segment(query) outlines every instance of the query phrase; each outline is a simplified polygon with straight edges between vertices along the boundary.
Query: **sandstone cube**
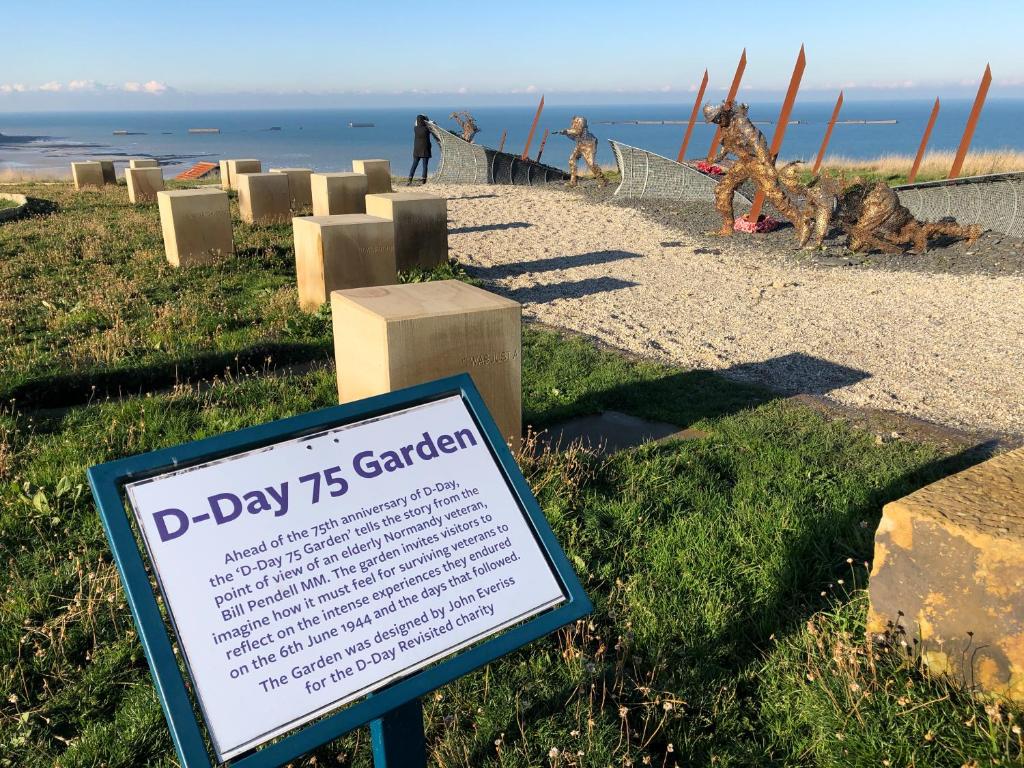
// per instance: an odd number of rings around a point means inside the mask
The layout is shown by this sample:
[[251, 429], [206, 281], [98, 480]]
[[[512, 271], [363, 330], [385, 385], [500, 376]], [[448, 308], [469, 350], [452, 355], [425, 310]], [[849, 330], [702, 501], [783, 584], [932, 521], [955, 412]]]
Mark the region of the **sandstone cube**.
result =
[[292, 210], [301, 211], [311, 206], [312, 202], [311, 185], [310, 177], [313, 169], [303, 168], [271, 168], [268, 172], [287, 175], [288, 179]]
[[469, 372], [503, 435], [518, 449], [521, 438], [521, 306], [516, 302], [458, 281], [451, 280], [336, 291], [331, 294], [334, 338], [340, 403], [345, 403], [463, 372]]
[[369, 194], [366, 198], [366, 213], [392, 220], [395, 228], [395, 247], [398, 269], [403, 272], [416, 267], [428, 270], [445, 263], [448, 257], [447, 202], [446, 198], [419, 192], [402, 192], [398, 193]]
[[946, 478], [886, 505], [875, 538], [874, 562], [869, 585], [870, 605], [867, 630], [874, 635], [895, 627], [905, 632], [903, 639], [920, 653], [930, 672], [948, 674], [991, 693], [1024, 703], [1024, 449], [1018, 449]]
[[103, 183], [115, 185], [117, 184], [116, 172], [114, 162], [113, 160], [101, 160], [100, 163], [102, 169]]
[[249, 224], [262, 225], [277, 224], [289, 221], [291, 217], [289, 185], [288, 177], [282, 174], [268, 173], [237, 173], [232, 176], [238, 192], [238, 202], [241, 219]]
[[314, 216], [366, 213], [366, 196], [368, 192], [368, 182], [366, 174], [337, 172], [339, 173], [315, 173], [311, 175], [312, 208]]
[[148, 168], [160, 168], [159, 162], [155, 159], [149, 158], [136, 158], [130, 160], [130, 163], [129, 167], [133, 169]]
[[394, 284], [398, 279], [394, 251], [393, 224], [389, 221], [364, 214], [345, 215], [301, 217], [293, 219], [296, 267], [300, 306], [303, 310], [316, 312], [329, 299], [331, 292], [337, 290]]
[[158, 192], [164, 190], [164, 181], [162, 169], [158, 167], [147, 167], [145, 168], [126, 168], [125, 174], [130, 202], [134, 204], [156, 202]]
[[353, 160], [353, 172], [365, 174], [368, 180], [368, 194], [372, 194], [392, 192], [390, 164], [388, 160], [380, 159], [372, 159], [368, 160]]
[[105, 184], [104, 180], [102, 164], [98, 161], [90, 161], [86, 162], [75, 162], [71, 164], [74, 186], [77, 191], [87, 186], [101, 187]]
[[157, 196], [167, 259], [174, 267], [210, 263], [216, 256], [234, 253], [232, 225], [227, 192], [216, 188], [158, 191]]
[[221, 187], [226, 190], [236, 189], [235, 176], [240, 173], [260, 173], [262, 169], [261, 161], [254, 159], [233, 159], [229, 160], [221, 160], [220, 165]]

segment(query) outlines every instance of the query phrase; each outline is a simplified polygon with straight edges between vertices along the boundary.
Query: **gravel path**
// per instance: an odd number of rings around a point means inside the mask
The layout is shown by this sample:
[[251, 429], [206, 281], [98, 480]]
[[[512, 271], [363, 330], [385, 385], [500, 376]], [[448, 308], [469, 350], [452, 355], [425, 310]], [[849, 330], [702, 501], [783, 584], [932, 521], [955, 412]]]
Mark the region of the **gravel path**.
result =
[[691, 234], [653, 219], [639, 210], [601, 202], [553, 187], [434, 186], [427, 190], [449, 196], [450, 254], [497, 290], [523, 303], [525, 312], [543, 322], [588, 334], [612, 345], [693, 368], [718, 369], [737, 379], [762, 383], [783, 392], [822, 395], [843, 404], [884, 409], [959, 428], [991, 430], [1012, 435], [1024, 434], [1024, 277], [929, 273], [875, 269], [826, 269], [758, 255], [749, 238], [739, 235], [732, 241]]

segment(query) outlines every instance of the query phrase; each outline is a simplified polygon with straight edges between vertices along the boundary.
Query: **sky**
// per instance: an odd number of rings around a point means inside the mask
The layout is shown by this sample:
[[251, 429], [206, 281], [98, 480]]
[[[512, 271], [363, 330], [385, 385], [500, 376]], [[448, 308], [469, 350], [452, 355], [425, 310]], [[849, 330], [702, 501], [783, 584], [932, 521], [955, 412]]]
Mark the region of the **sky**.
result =
[[53, 0], [49, 2], [4, 2], [0, 32], [0, 112], [51, 110], [126, 110], [389, 106], [460, 104], [466, 106], [535, 103], [542, 92], [566, 104], [690, 102], [706, 66], [710, 76], [708, 100], [726, 91], [744, 45], [749, 59], [740, 96], [750, 101], [780, 96], [785, 90], [801, 43], [806, 46], [807, 66], [800, 99], [833, 100], [841, 87], [849, 99], [972, 97], [987, 62], [993, 69], [992, 97], [1024, 97], [1024, 56], [1021, 51], [1024, 10], [1023, 0], [863, 0], [857, 3], [772, 1], [576, 2], [375, 1], [371, 2], [192, 0], [161, 2], [110, 0]]

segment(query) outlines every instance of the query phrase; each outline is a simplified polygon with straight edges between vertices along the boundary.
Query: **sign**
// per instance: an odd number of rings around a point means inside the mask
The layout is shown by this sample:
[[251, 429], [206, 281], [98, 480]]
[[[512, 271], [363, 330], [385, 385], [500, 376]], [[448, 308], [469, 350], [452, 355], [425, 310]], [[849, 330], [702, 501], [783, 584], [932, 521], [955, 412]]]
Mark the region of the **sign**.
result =
[[[396, 681], [423, 677], [492, 641], [507, 645], [508, 628], [562, 612], [558, 626], [589, 611], [590, 606], [467, 375], [306, 416], [303, 430], [288, 429], [290, 420], [262, 427], [263, 440], [247, 441], [253, 430], [213, 439], [233, 438], [239, 451], [202, 451], [198, 442], [191, 461], [171, 461], [150, 453], [147, 471], [117, 473], [165, 604], [217, 761], [230, 760], [314, 720], [326, 741], [349, 729], [323, 729], [323, 716], [361, 697], [366, 705], [385, 696], [363, 697]], [[101, 490], [103, 465], [89, 472], [126, 586], [131, 582], [120, 552], [126, 543], [113, 531]], [[135, 587], [129, 595], [172, 728], [176, 728], [160, 681], [171, 674], [154, 663], [136, 604], [143, 597]], [[285, 739], [250, 756], [278, 750], [281, 763], [310, 749], [280, 750]], [[425, 692], [459, 674], [423, 679], [413, 689]], [[494, 653], [476, 659], [469, 670], [502, 654]]]

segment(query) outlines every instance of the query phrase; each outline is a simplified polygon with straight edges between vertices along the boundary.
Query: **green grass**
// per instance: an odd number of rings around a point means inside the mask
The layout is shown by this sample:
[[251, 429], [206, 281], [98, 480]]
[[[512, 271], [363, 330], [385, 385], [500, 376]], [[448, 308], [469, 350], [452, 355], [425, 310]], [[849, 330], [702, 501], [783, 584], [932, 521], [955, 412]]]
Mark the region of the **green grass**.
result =
[[[866, 562], [882, 504], [969, 462], [933, 447], [898, 441], [878, 446], [869, 435], [762, 391], [701, 373], [626, 359], [578, 339], [527, 327], [523, 339], [524, 418], [535, 428], [609, 408], [705, 430], [706, 439], [647, 446], [606, 459], [583, 451], [522, 457], [521, 465], [596, 607], [593, 616], [450, 685], [424, 701], [431, 760], [444, 768], [555, 766], [957, 766], [1022, 765], [1021, 712], [987, 705], [951, 681], [926, 678], [901, 655], [872, 648], [864, 640]], [[154, 209], [128, 207], [122, 188], [75, 195], [62, 186], [41, 185], [29, 193], [56, 202], [59, 211], [0, 228], [0, 278], [15, 289], [0, 294], [3, 397], [18, 397], [0, 416], [0, 768], [176, 766], [174, 753], [83, 472], [92, 464], [304, 412], [336, 402], [332, 368], [276, 377], [237, 376], [238, 368], [330, 358], [329, 316], [296, 313], [289, 228], [235, 228], [241, 254], [215, 267], [173, 271], [163, 259]], [[369, 742], [364, 729], [318, 751], [314, 763], [370, 768]], [[457, 264], [402, 279], [466, 278]], [[74, 399], [93, 384], [126, 396]], [[210, 386], [171, 385], [189, 375], [213, 378]], [[34, 409], [63, 399], [76, 404], [66, 409]]]
[[[596, 606], [594, 616], [443, 689], [424, 703], [432, 762], [442, 766], [539, 766], [676, 765], [913, 765], [1019, 764], [1021, 740], [1010, 731], [1010, 712], [991, 710], [947, 682], [928, 680], [900, 657], [872, 652], [863, 640], [864, 602], [859, 594], [881, 505], [957, 465], [934, 449], [900, 442], [879, 446], [867, 435], [749, 387], [620, 357], [543, 330], [524, 334], [524, 389], [528, 419], [536, 425], [610, 406], [708, 430], [707, 439], [650, 446], [604, 459], [578, 451], [523, 459], [523, 467]], [[75, 408], [60, 414], [6, 413], [0, 422], [0, 543], [3, 592], [0, 631], [0, 766], [173, 766], [172, 750], [83, 473], [89, 464], [279, 418], [334, 402], [333, 372], [322, 369], [300, 376], [221, 381], [202, 392], [192, 388]], [[317, 752], [318, 764], [370, 766], [366, 732], [351, 735]]]
[[[238, 222], [236, 201], [232, 199], [236, 254], [211, 266], [176, 269], [165, 260], [157, 207], [129, 205], [124, 185], [74, 193], [69, 185], [25, 185], [20, 191], [53, 202], [57, 210], [0, 227], [0, 284], [19, 287], [0, 295], [0, 401], [15, 400], [27, 406], [63, 406], [122, 392], [133, 392], [240, 369], [327, 359], [332, 352], [329, 307], [316, 314], [297, 313], [291, 224], [257, 227]], [[460, 277], [462, 270], [446, 267], [437, 275]]]
[[18, 207], [19, 203], [16, 202], [7, 198], [0, 197], [0, 210]]

